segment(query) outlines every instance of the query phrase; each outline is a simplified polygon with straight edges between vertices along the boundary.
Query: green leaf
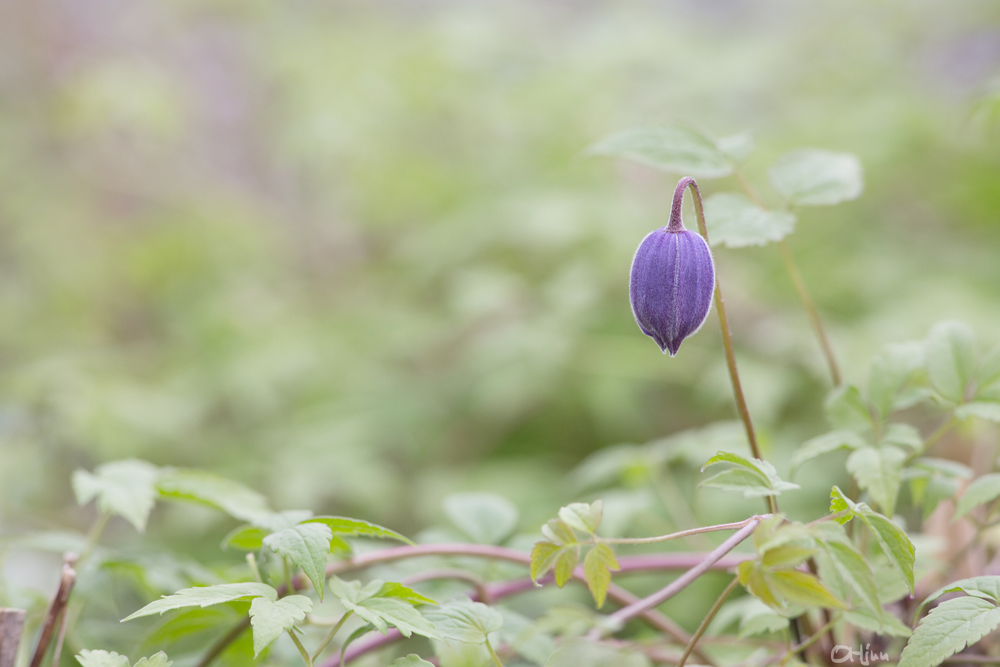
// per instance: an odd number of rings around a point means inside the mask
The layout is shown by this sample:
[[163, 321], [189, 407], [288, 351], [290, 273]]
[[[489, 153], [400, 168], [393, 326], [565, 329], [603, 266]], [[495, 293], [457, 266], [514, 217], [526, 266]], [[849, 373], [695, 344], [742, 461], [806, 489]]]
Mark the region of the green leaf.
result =
[[249, 524], [245, 524], [236, 528], [224, 537], [222, 543], [222, 549], [233, 548], [248, 551], [256, 551], [262, 548], [264, 539], [269, 533], [268, 531]]
[[202, 470], [180, 469], [165, 469], [157, 480], [156, 485], [161, 497], [191, 501], [218, 509], [240, 520], [255, 523], [262, 516], [272, 513], [264, 496], [233, 480]]
[[491, 493], [463, 493], [449, 495], [444, 501], [443, 506], [446, 515], [458, 528], [476, 543], [497, 545], [506, 540], [517, 527], [519, 519], [519, 513], [517, 507], [504, 497]]
[[943, 397], [956, 404], [963, 402], [966, 389], [973, 374], [975, 362], [975, 334], [969, 326], [959, 322], [948, 321], [939, 323], [932, 328], [925, 342], [926, 367], [929, 380], [936, 391]]
[[145, 657], [141, 658], [135, 663], [133, 667], [170, 667], [173, 663], [169, 660], [167, 656], [163, 651], [160, 651], [155, 654], [147, 658]]
[[839, 600], [815, 577], [809, 574], [795, 570], [781, 570], [768, 574], [770, 588], [785, 599], [795, 604], [828, 608], [841, 609], [845, 608], [844, 603]]
[[894, 446], [873, 447], [867, 446], [856, 450], [848, 457], [846, 465], [847, 469], [857, 481], [861, 489], [865, 490], [884, 512], [891, 515], [894, 511], [899, 491], [902, 466], [906, 458], [905, 452]]
[[489, 634], [500, 630], [503, 624], [503, 618], [499, 612], [482, 603], [465, 600], [458, 600], [446, 604], [436, 609], [428, 610], [424, 615], [432, 622], [434, 627], [444, 638], [474, 644], [484, 644]]
[[369, 538], [392, 539], [409, 544], [414, 544], [411, 540], [396, 531], [362, 520], [337, 516], [317, 516], [305, 520], [301, 523], [320, 523], [329, 527], [334, 536], [353, 536]]
[[407, 656], [398, 658], [392, 663], [390, 667], [434, 667], [433, 663], [424, 660], [415, 654], [408, 654]]
[[275, 601], [264, 598], [256, 598], [252, 601], [249, 613], [253, 634], [254, 654], [256, 658], [269, 645], [285, 631], [293, 628], [295, 624], [304, 619], [306, 614], [312, 610], [312, 602], [308, 597], [300, 595], [291, 595]]
[[853, 513], [856, 509], [855, 503], [848, 498], [837, 486], [833, 486], [830, 495], [831, 500], [829, 510], [831, 514], [836, 514], [849, 509], [852, 513], [838, 519], [838, 523], [843, 524], [849, 522], [853, 517]]
[[742, 491], [745, 497], [777, 495], [786, 490], [797, 489], [798, 485], [781, 480], [773, 466], [768, 462], [758, 459], [751, 459], [729, 452], [719, 452], [704, 464], [702, 471], [709, 466], [718, 463], [732, 463], [740, 467], [721, 472], [703, 481], [698, 485], [729, 490]]
[[801, 546], [793, 544], [787, 544], [776, 548], [770, 548], [762, 554], [761, 561], [762, 565], [766, 568], [789, 568], [796, 567], [806, 561], [816, 553], [816, 549]]
[[722, 245], [735, 248], [751, 246], [760, 246], [783, 239], [794, 230], [796, 218], [792, 213], [766, 210], [755, 205], [743, 195], [731, 193], [719, 193], [709, 197], [703, 202], [708, 235], [713, 245]]
[[795, 471], [804, 463], [818, 456], [841, 449], [858, 449], [865, 446], [865, 441], [856, 432], [848, 430], [837, 430], [812, 438], [800, 446], [793, 455], [791, 463], [791, 471]]
[[561, 508], [558, 513], [559, 519], [574, 529], [594, 535], [600, 525], [603, 515], [603, 502], [597, 499], [594, 503], [573, 503]]
[[278, 555], [288, 559], [302, 570], [309, 579], [322, 602], [325, 589], [325, 570], [331, 547], [332, 530], [323, 523], [305, 523], [267, 536], [263, 541], [264, 546]]
[[610, 546], [603, 542], [598, 542], [588, 553], [584, 562], [584, 572], [587, 585], [592, 594], [597, 608], [602, 608], [607, 592], [611, 582], [611, 571], [618, 571], [620, 567]]
[[643, 653], [622, 648], [612, 645], [590, 641], [582, 638], [568, 638], [560, 643], [544, 667], [650, 667], [650, 660]]
[[983, 357], [978, 366], [977, 371], [977, 379], [981, 388], [988, 387], [996, 382], [1000, 381], [1000, 343], [998, 343]]
[[127, 657], [120, 655], [116, 652], [109, 652], [105, 650], [88, 650], [84, 649], [75, 657], [82, 667], [129, 667], [130, 663]]
[[1000, 625], [1000, 608], [993, 602], [974, 597], [962, 597], [942, 602], [922, 619], [903, 651], [898, 667], [934, 667], [969, 645], [973, 644]]
[[862, 433], [873, 429], [872, 416], [857, 387], [850, 385], [844, 385], [831, 391], [826, 400], [824, 407], [827, 420], [835, 429], [850, 430]]
[[140, 533], [144, 531], [156, 498], [156, 483], [159, 472], [157, 467], [145, 461], [129, 459], [107, 463], [97, 467], [93, 473], [83, 470], [77, 470], [73, 473], [72, 482], [74, 493], [79, 504], [84, 506], [96, 497], [98, 510], [103, 513], [110, 513], [120, 515], [132, 524]]
[[764, 569], [758, 562], [750, 561], [744, 561], [739, 564], [737, 571], [740, 582], [752, 595], [771, 608], [781, 609], [785, 606], [778, 598], [776, 594], [771, 588]]
[[912, 593], [914, 589], [914, 581], [913, 568], [915, 560], [915, 548], [906, 533], [896, 524], [886, 517], [871, 510], [862, 504], [858, 504], [859, 511], [855, 514], [869, 528], [883, 552], [896, 570], [900, 573]]
[[860, 603], [872, 609], [879, 618], [883, 615], [881, 603], [879, 599], [873, 570], [861, 554], [845, 536], [843, 539], [819, 540], [831, 564], [840, 578]]
[[211, 586], [187, 588], [177, 591], [174, 595], [165, 596], [147, 605], [124, 619], [123, 622], [136, 618], [156, 614], [161, 614], [167, 611], [189, 607], [205, 607], [241, 599], [263, 597], [273, 601], [277, 599], [277, 593], [274, 588], [265, 584], [253, 582], [245, 583], [223, 584]]
[[729, 156], [712, 141], [698, 132], [683, 127], [667, 125], [657, 125], [629, 129], [610, 135], [588, 148], [586, 152], [591, 155], [625, 158], [634, 162], [672, 173], [681, 173], [697, 178], [717, 178], [731, 174], [733, 169]]
[[955, 416], [960, 419], [965, 419], [971, 417], [977, 417], [986, 420], [1000, 423], [1000, 402], [990, 401], [974, 401], [959, 406], [955, 411]]
[[993, 501], [1000, 497], [1000, 473], [991, 473], [978, 478], [970, 484], [957, 504], [953, 520], [958, 520], [977, 506]]
[[878, 413], [879, 418], [884, 420], [895, 407], [900, 394], [916, 371], [924, 366], [924, 346], [916, 342], [887, 345], [875, 358], [868, 377], [868, 398]]
[[860, 161], [852, 154], [812, 149], [795, 150], [783, 156], [767, 172], [774, 190], [794, 204], [807, 206], [830, 205], [857, 199], [863, 190], [863, 179]]
[[921, 604], [917, 611], [947, 593], [960, 591], [972, 596], [990, 600], [1000, 604], [1000, 576], [990, 575], [985, 575], [955, 581], [943, 586], [928, 596]]
[[570, 526], [560, 519], [554, 519], [548, 521], [541, 529], [542, 534], [550, 541], [558, 545], [568, 545], [578, 543], [577, 537]]
[[923, 439], [917, 429], [911, 425], [902, 423], [892, 423], [887, 426], [879, 444], [882, 445], [895, 445], [907, 448], [914, 452], [918, 452], [923, 449]]
[[422, 603], [429, 600], [400, 584], [388, 583], [378, 580], [372, 580], [362, 587], [359, 581], [348, 582], [334, 576], [329, 581], [330, 590], [339, 600], [346, 610], [354, 612], [359, 618], [370, 623], [382, 634], [386, 634], [389, 626], [395, 626], [406, 638], [415, 633], [434, 639], [442, 639], [431, 623], [414, 608], [410, 601], [416, 598]]

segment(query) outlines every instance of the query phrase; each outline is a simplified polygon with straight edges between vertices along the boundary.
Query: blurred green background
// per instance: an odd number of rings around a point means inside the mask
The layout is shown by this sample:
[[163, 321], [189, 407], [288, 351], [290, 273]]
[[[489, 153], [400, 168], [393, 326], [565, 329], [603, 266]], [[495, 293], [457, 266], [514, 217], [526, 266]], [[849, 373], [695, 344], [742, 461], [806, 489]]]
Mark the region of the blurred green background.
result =
[[[1000, 339], [1000, 145], [996, 77], [1000, 72], [1000, 5], [986, 0], [557, 2], [267, 2], [260, 0], [6, 0], [0, 6], [0, 521], [3, 533], [42, 529], [87, 530], [93, 508], [76, 508], [68, 482], [72, 469], [124, 457], [210, 469], [262, 490], [277, 507], [358, 516], [413, 534], [440, 521], [442, 497], [454, 491], [496, 490], [520, 505], [522, 530], [532, 532], [563, 503], [584, 498], [565, 473], [604, 445], [648, 440], [735, 416], [714, 315], [674, 360], [663, 356], [633, 322], [626, 292], [632, 252], [647, 231], [664, 224], [675, 177], [630, 164], [581, 156], [582, 149], [609, 132], [649, 122], [685, 122], [718, 136], [751, 129], [759, 146], [746, 171], [770, 203], [765, 170], [782, 153], [802, 146], [854, 152], [865, 167], [866, 192], [849, 205], [804, 210], [790, 244], [827, 324], [848, 379], [861, 381], [871, 356], [885, 342], [922, 338], [932, 322], [965, 319], [990, 343]], [[821, 403], [829, 384], [822, 358], [775, 247], [716, 251], [751, 409], [778, 470], [796, 444], [823, 431]], [[213, 554], [228, 525], [220, 517], [167, 507], [156, 510], [146, 542]], [[817, 466], [805, 471], [824, 483], [787, 496], [791, 514], [821, 508], [832, 476]], [[702, 182], [705, 193], [736, 189], [732, 178]], [[137, 539], [127, 524], [114, 522], [109, 541]]]

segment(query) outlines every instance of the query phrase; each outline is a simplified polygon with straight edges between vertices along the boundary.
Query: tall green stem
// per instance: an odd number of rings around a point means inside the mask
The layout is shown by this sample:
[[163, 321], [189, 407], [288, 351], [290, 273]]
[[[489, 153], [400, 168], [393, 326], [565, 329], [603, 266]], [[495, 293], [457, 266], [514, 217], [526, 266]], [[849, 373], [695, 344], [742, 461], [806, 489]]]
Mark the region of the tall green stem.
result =
[[722, 605], [739, 583], [739, 577], [734, 577], [727, 587], [723, 591], [719, 596], [695, 632], [677, 663], [675, 667], [684, 667], [686, 661], [694, 649], [696, 645], [707, 629], [712, 620], [718, 612]]
[[495, 666], [496, 667], [504, 667], [499, 657], [491, 645], [487, 638], [485, 645]]
[[287, 631], [300, 653], [307, 667], [313, 667], [313, 663], [311, 658], [299, 639], [295, 634], [293, 628]]
[[[718, 315], [727, 364], [738, 412], [745, 429], [752, 453], [755, 458], [763, 460], [759, 447], [754, 428], [745, 399], [738, 372], [728, 320], [720, 287], [720, 282], [717, 276], [714, 293], [714, 301]], [[691, 189], [699, 230], [706, 242], [710, 245], [700, 191], [695, 180], [689, 176], [680, 180], [675, 190], [674, 201], [677, 207], [686, 187]], [[778, 513], [778, 504], [774, 496], [767, 496], [766, 500], [771, 513]]]
[[345, 613], [343, 615], [322, 641], [312, 655], [312, 660], [315, 662], [323, 651], [353, 612], [349, 610]]
[[[788, 243], [784, 240], [780, 240], [778, 244], [784, 264], [799, 297], [807, 313], [827, 362], [834, 386], [842, 385], [842, 378], [836, 358], [818, 310], [793, 259]], [[767, 208], [763, 203], [750, 183], [739, 171], [735, 171], [735, 176], [741, 187], [754, 204], [763, 209]]]

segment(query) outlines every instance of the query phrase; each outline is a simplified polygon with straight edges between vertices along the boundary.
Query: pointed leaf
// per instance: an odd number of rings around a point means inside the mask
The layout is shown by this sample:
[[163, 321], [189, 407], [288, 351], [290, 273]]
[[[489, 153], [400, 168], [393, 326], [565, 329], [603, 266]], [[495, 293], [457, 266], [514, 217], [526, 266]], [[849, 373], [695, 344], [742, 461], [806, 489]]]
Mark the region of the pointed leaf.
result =
[[584, 570], [586, 582], [598, 609], [603, 606], [607, 592], [611, 582], [611, 571], [618, 571], [620, 567], [610, 546], [603, 542], [598, 542], [588, 553], [584, 562]]
[[353, 536], [369, 538], [392, 539], [413, 545], [412, 541], [396, 531], [362, 520], [337, 516], [316, 516], [306, 520], [302, 523], [320, 523], [329, 527], [334, 536]]
[[216, 508], [242, 521], [254, 522], [259, 516], [272, 513], [266, 500], [261, 494], [233, 480], [202, 470], [180, 469], [166, 469], [157, 480], [156, 486], [162, 497], [192, 501]]
[[390, 667], [434, 667], [433, 663], [424, 660], [415, 654], [410, 654], [406, 656], [398, 658], [392, 663]]
[[885, 513], [891, 515], [894, 511], [899, 491], [902, 467], [907, 455], [900, 449], [894, 446], [873, 447], [867, 446], [853, 452], [847, 459], [847, 469], [857, 481], [860, 488], [867, 491], [871, 497]]
[[275, 601], [264, 598], [256, 598], [252, 601], [249, 613], [253, 636], [254, 656], [259, 656], [261, 652], [285, 631], [290, 630], [299, 622], [305, 618], [306, 613], [312, 611], [312, 602], [308, 597], [300, 595], [290, 595]]
[[865, 441], [858, 433], [848, 430], [836, 430], [808, 440], [797, 449], [792, 457], [791, 468], [793, 472], [804, 463], [820, 455], [842, 449], [858, 449], [865, 446]]
[[573, 572], [578, 562], [580, 553], [580, 549], [578, 545], [566, 547], [562, 550], [556, 562], [554, 575], [557, 586], [562, 587], [572, 578]]
[[924, 346], [917, 342], [889, 344], [874, 358], [868, 381], [868, 397], [881, 419], [885, 419], [893, 410], [900, 394], [914, 373], [924, 365]]
[[132, 524], [140, 533], [144, 532], [149, 515], [155, 503], [156, 495], [156, 483], [159, 472], [157, 467], [145, 461], [131, 459], [107, 463], [97, 467], [93, 473], [83, 470], [73, 472], [72, 485], [78, 504], [85, 505], [96, 497], [98, 510], [103, 513], [110, 513], [120, 515]]
[[380, 580], [373, 580], [364, 586], [356, 581], [347, 582], [333, 575], [329, 582], [329, 589], [339, 600], [346, 610], [353, 611], [359, 618], [370, 623], [382, 634], [386, 634], [389, 626], [395, 626], [406, 638], [415, 633], [434, 639], [441, 639], [430, 622], [413, 607], [411, 601], [421, 604], [429, 604], [433, 602], [398, 583], [387, 583]]
[[224, 549], [233, 548], [248, 551], [256, 551], [262, 548], [264, 539], [270, 532], [266, 530], [249, 524], [245, 524], [236, 528], [223, 538], [222, 547]]
[[130, 663], [127, 657], [120, 655], [116, 652], [109, 652], [105, 650], [88, 650], [84, 649], [75, 657], [82, 667], [129, 667]]
[[814, 576], [795, 570], [784, 570], [770, 573], [768, 577], [771, 589], [790, 602], [800, 605], [839, 609], [845, 608], [844, 603], [839, 600]]
[[331, 529], [323, 523], [310, 523], [299, 525], [267, 536], [263, 541], [264, 546], [278, 555], [288, 559], [296, 566], [300, 568], [310, 581], [322, 602], [325, 589], [325, 572], [328, 556], [331, 550]]
[[960, 406], [955, 410], [955, 416], [960, 419], [965, 419], [971, 417], [975, 417], [986, 420], [1000, 423], [1000, 402], [992, 401], [974, 401]]
[[883, 552], [888, 558], [893, 567], [900, 573], [912, 592], [914, 588], [914, 581], [913, 568], [915, 560], [915, 549], [907, 534], [887, 517], [865, 508], [865, 511], [858, 512], [856, 516], [869, 528]]
[[969, 326], [959, 322], [950, 321], [939, 323], [932, 328], [925, 342], [926, 368], [931, 383], [941, 396], [955, 403], [963, 402], [966, 388], [973, 374], [975, 361], [975, 334]]
[[160, 651], [155, 654], [147, 658], [145, 657], [141, 658], [135, 663], [133, 667], [170, 667], [173, 663], [169, 660], [167, 656], [163, 651]]
[[561, 520], [574, 529], [593, 535], [597, 531], [603, 516], [603, 502], [597, 499], [594, 503], [573, 503], [560, 509], [558, 515]]
[[1000, 604], [1000, 576], [992, 575], [985, 575], [958, 580], [941, 587], [930, 595], [921, 603], [920, 609], [947, 593], [960, 591], [972, 596], [990, 600]]
[[1000, 625], [1000, 608], [993, 602], [973, 597], [961, 597], [943, 602], [922, 619], [903, 651], [898, 667], [934, 667], [969, 645], [973, 644]]
[[970, 484], [957, 504], [953, 520], [958, 520], [977, 506], [994, 501], [1000, 497], [1000, 473], [991, 473], [978, 478]]
[[857, 199], [863, 190], [863, 180], [861, 164], [857, 157], [851, 154], [812, 149], [795, 150], [783, 156], [767, 172], [773, 188], [786, 199], [797, 205], [831, 205]]
[[716, 178], [732, 174], [732, 167], [729, 157], [714, 142], [697, 132], [679, 126], [659, 125], [628, 129], [608, 136], [587, 149], [587, 154], [622, 158], [671, 173], [681, 173], [698, 178]]
[[224, 584], [212, 586], [187, 588], [179, 591], [172, 595], [166, 596], [147, 605], [124, 619], [123, 622], [136, 618], [187, 607], [205, 607], [246, 598], [264, 597], [270, 600], [277, 600], [277, 593], [274, 588], [265, 584], [253, 582]]
[[824, 409], [827, 420], [836, 430], [850, 430], [862, 433], [869, 431], [873, 428], [872, 416], [857, 387], [850, 385], [844, 385], [831, 391], [825, 400]]
[[433, 623], [435, 629], [445, 638], [473, 644], [484, 644], [489, 634], [500, 630], [503, 624], [503, 619], [500, 613], [484, 604], [467, 600], [458, 600], [425, 612], [426, 617]]
[[714, 245], [722, 245], [734, 248], [752, 246], [759, 246], [782, 239], [794, 230], [796, 217], [789, 212], [771, 211], [758, 207], [743, 195], [732, 193], [720, 193], [708, 197], [704, 203], [704, 209], [709, 237]]

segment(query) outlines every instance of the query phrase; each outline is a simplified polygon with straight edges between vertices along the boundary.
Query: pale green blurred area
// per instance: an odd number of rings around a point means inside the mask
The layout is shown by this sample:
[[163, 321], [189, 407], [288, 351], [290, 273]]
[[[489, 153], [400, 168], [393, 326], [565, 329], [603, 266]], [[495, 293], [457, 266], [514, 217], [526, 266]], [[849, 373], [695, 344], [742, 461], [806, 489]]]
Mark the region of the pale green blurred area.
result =
[[[332, 2], [9, 0], [0, 6], [0, 520], [3, 532], [43, 528], [86, 529], [92, 514], [71, 508], [70, 471], [126, 456], [214, 470], [262, 490], [277, 506], [364, 517], [412, 534], [440, 520], [442, 497], [455, 490], [495, 490], [518, 502], [527, 533], [575, 495], [564, 473], [602, 445], [648, 440], [735, 415], [714, 316], [671, 360], [636, 328], [627, 299], [628, 270], [635, 247], [648, 231], [665, 223], [674, 176], [580, 154], [588, 144], [613, 131], [648, 122], [686, 122], [718, 136], [751, 129], [759, 146], [745, 169], [769, 204], [779, 204], [766, 182], [766, 168], [787, 149], [810, 147], [857, 153], [866, 169], [862, 199], [836, 207], [804, 209], [790, 245], [827, 323], [848, 379], [862, 381], [872, 355], [885, 342], [922, 338], [932, 323], [949, 317], [969, 321], [986, 344], [1000, 340], [1000, 150], [995, 81], [1000, 72], [1000, 6], [989, 1], [551, 2]], [[824, 430], [820, 406], [830, 380], [776, 247], [715, 251], [751, 408], [780, 471], [791, 447]], [[156, 510], [147, 542], [196, 545], [211, 560], [228, 523]], [[816, 467], [813, 489], [788, 504], [818, 511], [836, 476]], [[708, 517], [745, 505], [741, 498], [698, 492]], [[706, 193], [737, 189], [729, 178], [701, 183]], [[110, 539], [132, 540], [130, 529], [116, 523]]]

